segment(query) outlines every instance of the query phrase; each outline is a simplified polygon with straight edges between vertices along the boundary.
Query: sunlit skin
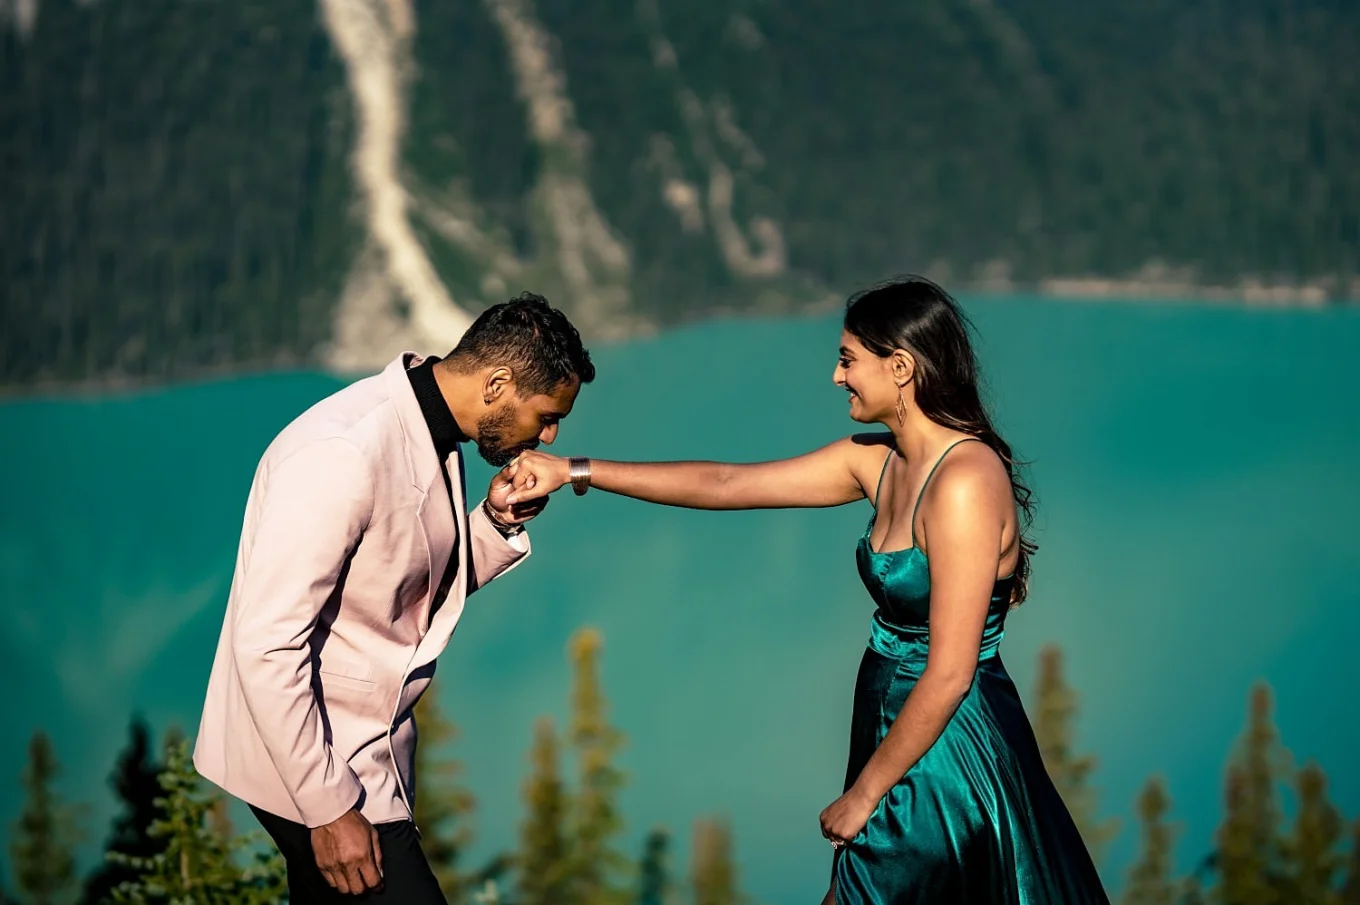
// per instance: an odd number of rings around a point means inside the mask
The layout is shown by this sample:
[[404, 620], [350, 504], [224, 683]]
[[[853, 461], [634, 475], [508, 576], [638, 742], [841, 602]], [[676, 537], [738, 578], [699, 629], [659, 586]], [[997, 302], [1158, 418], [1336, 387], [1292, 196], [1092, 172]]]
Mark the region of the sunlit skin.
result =
[[[843, 331], [832, 381], [848, 393], [849, 416], [857, 423], [887, 427], [887, 431], [852, 435], [798, 457], [752, 464], [734, 464], [700, 461], [639, 464], [591, 459], [591, 488], [659, 504], [708, 510], [828, 507], [872, 497], [888, 455], [871, 543], [873, 551], [901, 550], [912, 543], [911, 509], [930, 468], [949, 445], [968, 436], [930, 420], [916, 404], [914, 356], [902, 348], [883, 358], [865, 349], [855, 336]], [[822, 835], [839, 844], [860, 833], [879, 801], [938, 739], [973, 681], [994, 582], [1015, 570], [1019, 555], [1019, 531], [1010, 481], [1000, 457], [983, 443], [958, 446], [940, 466], [922, 500], [915, 527], [919, 545], [928, 555], [931, 582], [929, 655], [926, 668], [887, 735], [850, 789], [821, 811]], [[506, 502], [512, 506], [542, 499], [569, 482], [569, 460], [537, 451], [525, 451], [505, 471], [515, 487]]]
[[[435, 378], [443, 396], [460, 428], [476, 443], [481, 454], [497, 465], [526, 451], [553, 444], [557, 438], [561, 421], [571, 413], [581, 388], [580, 381], [574, 379], [561, 383], [551, 394], [536, 394], [521, 398], [511, 367], [493, 366], [462, 374], [442, 362], [435, 370]], [[494, 475], [488, 490], [488, 503], [499, 520], [510, 525], [524, 524], [541, 512], [547, 501], [546, 495], [514, 506], [507, 500], [512, 490], [510, 476], [503, 468]]]

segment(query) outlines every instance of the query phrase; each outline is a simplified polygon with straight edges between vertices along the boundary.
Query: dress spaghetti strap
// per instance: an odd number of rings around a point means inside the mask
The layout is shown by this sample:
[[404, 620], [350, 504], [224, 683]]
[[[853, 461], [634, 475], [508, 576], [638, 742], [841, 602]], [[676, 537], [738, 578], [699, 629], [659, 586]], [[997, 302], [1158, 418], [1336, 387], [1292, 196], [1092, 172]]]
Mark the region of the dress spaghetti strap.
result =
[[895, 450], [890, 448], [881, 470], [873, 501], [873, 507], [877, 510], [883, 481]]
[[951, 444], [939, 457], [928, 474], [919, 492], [912, 511], [911, 520], [911, 527], [912, 531], [911, 538], [913, 547], [917, 547], [916, 526], [916, 518], [921, 501], [927, 488], [937, 469], [951, 450], [962, 443], [971, 441], [980, 442], [986, 442], [976, 437], [966, 437]]

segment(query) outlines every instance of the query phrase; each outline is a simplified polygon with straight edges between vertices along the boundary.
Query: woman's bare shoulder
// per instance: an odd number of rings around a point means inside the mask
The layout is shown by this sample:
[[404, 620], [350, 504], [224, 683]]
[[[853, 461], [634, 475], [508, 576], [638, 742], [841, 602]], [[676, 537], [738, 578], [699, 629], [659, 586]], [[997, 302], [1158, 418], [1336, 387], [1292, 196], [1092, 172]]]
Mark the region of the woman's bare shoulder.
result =
[[1000, 506], [1009, 506], [1012, 491], [1009, 473], [1000, 455], [989, 445], [983, 442], [970, 442], [961, 444], [948, 455], [931, 481], [929, 492], [938, 501], [972, 507], [994, 503]]

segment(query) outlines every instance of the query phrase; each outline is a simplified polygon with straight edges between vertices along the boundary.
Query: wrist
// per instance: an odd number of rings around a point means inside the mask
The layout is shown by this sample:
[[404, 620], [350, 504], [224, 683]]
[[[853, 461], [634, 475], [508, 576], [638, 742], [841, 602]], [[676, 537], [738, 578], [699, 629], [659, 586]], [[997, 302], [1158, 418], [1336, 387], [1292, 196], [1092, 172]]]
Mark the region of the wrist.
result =
[[855, 782], [848, 791], [847, 794], [854, 803], [866, 808], [874, 808], [886, 792], [877, 792], [870, 788], [862, 779]]
[[565, 484], [570, 483], [576, 495], [583, 496], [592, 487], [592, 461], [585, 457], [571, 457], [566, 460], [567, 467]]
[[508, 538], [518, 535], [524, 530], [522, 525], [508, 521], [508, 513], [502, 514], [491, 505], [489, 498], [483, 501], [482, 508], [485, 515], [492, 525], [502, 536]]

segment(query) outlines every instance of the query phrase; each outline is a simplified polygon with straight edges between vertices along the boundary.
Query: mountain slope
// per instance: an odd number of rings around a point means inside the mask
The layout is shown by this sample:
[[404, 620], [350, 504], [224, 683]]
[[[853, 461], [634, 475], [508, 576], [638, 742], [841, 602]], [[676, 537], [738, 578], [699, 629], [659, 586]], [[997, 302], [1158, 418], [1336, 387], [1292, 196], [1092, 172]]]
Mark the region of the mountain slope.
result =
[[1223, 2], [1010, 0], [894, 4], [878, 0], [674, 4], [655, 0], [490, 0], [451, 4], [420, 0], [185, 2], [181, 0], [43, 0], [33, 18], [0, 26], [0, 126], [6, 135], [0, 179], [1, 380], [11, 386], [96, 379], [168, 379], [216, 370], [306, 362], [362, 371], [402, 347], [445, 348], [480, 307], [526, 287], [546, 293], [598, 341], [721, 312], [788, 311], [828, 303], [849, 287], [900, 270], [930, 271], [956, 286], [1109, 288], [1211, 291], [1312, 301], [1356, 296], [1360, 254], [1360, 88], [1360, 9], [1332, 0]]

